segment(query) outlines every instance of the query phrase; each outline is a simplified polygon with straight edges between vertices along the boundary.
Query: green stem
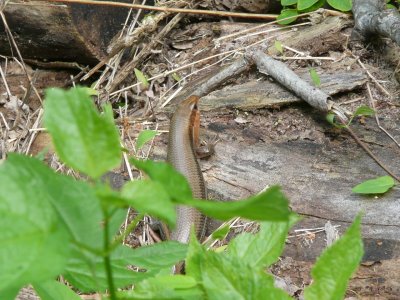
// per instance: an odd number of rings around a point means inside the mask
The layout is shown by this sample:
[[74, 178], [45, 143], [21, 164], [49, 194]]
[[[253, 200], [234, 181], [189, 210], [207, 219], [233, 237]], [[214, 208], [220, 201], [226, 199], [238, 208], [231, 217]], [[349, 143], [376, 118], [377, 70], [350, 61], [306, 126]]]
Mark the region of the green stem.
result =
[[105, 252], [104, 261], [105, 267], [108, 285], [108, 288], [111, 300], [117, 300], [117, 297], [115, 292], [115, 288], [113, 280], [111, 264], [110, 256], [111, 254], [110, 250], [109, 235], [109, 215], [106, 208], [104, 210], [104, 254]]

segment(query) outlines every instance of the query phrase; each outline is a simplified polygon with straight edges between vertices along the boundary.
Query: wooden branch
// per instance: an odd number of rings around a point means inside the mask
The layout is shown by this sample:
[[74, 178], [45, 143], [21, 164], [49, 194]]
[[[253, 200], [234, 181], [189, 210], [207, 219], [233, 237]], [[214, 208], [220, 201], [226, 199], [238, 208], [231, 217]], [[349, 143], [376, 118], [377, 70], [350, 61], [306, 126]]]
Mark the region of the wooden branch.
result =
[[378, 35], [390, 38], [400, 46], [400, 13], [395, 9], [386, 10], [385, 8], [386, 2], [381, 0], [380, 1], [374, 0], [353, 0], [353, 8], [352, 10], [354, 15], [355, 23], [354, 32], [360, 37], [367, 39], [372, 35]]
[[273, 59], [262, 52], [263, 51], [258, 50], [253, 52], [247, 52], [248, 57], [254, 60], [260, 72], [272, 76], [273, 78], [284, 86], [292, 91], [301, 98], [315, 108], [325, 112], [329, 111], [328, 103], [329, 95], [304, 81], [295, 73], [283, 63]]
[[109, 1], [102, 1], [80, 0], [47, 0], [53, 2], [70, 3], [89, 4], [95, 6], [97, 5], [104, 6], [120, 7], [136, 9], [141, 9], [155, 11], [168, 12], [189, 14], [214, 16], [221, 17], [231, 17], [251, 19], [255, 19], [272, 20], [276, 19], [277, 15], [265, 14], [256, 14], [235, 12], [223, 11], [200, 10], [194, 9], [166, 7], [156, 6], [152, 6], [136, 4], [125, 3]]

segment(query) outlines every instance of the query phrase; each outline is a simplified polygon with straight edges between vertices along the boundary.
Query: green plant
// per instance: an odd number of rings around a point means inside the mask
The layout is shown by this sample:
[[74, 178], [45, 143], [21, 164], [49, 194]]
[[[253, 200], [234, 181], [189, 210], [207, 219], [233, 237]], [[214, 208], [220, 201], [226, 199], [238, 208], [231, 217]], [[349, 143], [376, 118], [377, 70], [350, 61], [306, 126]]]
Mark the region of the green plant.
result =
[[[352, 189], [352, 193], [365, 194], [382, 194], [386, 192], [395, 186], [395, 182], [392, 176], [382, 176], [377, 178], [365, 181], [359, 184]], [[356, 109], [349, 121], [346, 124], [342, 121], [336, 122], [336, 114], [332, 112], [329, 112], [326, 117], [327, 121], [336, 127], [341, 129], [346, 128], [353, 136], [359, 144], [361, 143], [356, 136], [352, 132], [349, 127], [356, 116], [365, 117], [372, 116], [375, 112], [372, 108], [362, 105]], [[384, 169], [390, 174], [393, 174], [385, 168]], [[374, 157], [373, 158], [377, 161], [373, 154], [369, 154]], [[368, 154], [369, 149], [366, 149]]]
[[[185, 178], [165, 163], [132, 159], [133, 164], [148, 175], [148, 179], [138, 180], [126, 184], [119, 193], [101, 181], [101, 175], [120, 164], [121, 150], [117, 129], [114, 124], [111, 107], [105, 106], [101, 114], [97, 111], [86, 89], [76, 88], [65, 92], [59, 89], [48, 89], [45, 102], [45, 124], [52, 137], [56, 152], [66, 165], [79, 171], [89, 178], [84, 182], [55, 172], [38, 159], [12, 153], [0, 167], [0, 294], [2, 300], [13, 299], [21, 287], [31, 284], [42, 299], [80, 299], [71, 289], [55, 279], [61, 275], [75, 288], [83, 292], [94, 292], [105, 293], [111, 299], [217, 299], [228, 296], [232, 299], [291, 299], [285, 292], [275, 287], [272, 276], [263, 271], [277, 260], [282, 251], [288, 231], [299, 217], [288, 209], [288, 201], [277, 186], [273, 187], [256, 196], [230, 203], [192, 199], [191, 190]], [[193, 238], [189, 245], [169, 241], [133, 249], [121, 244], [126, 235], [136, 226], [145, 214], [152, 214], [172, 227], [175, 223], [175, 208], [177, 204], [194, 206], [209, 216], [223, 220], [238, 216], [261, 222], [261, 229], [256, 235], [242, 234], [232, 240], [224, 251], [208, 251]], [[313, 271], [314, 282], [306, 291], [307, 299], [340, 299], [344, 294], [347, 281], [355, 270], [363, 254], [360, 232], [360, 216], [340, 240], [322, 254]], [[129, 205], [139, 213], [124, 232], [118, 233]], [[186, 258], [186, 275], [170, 275], [171, 266]], [[140, 144], [153, 137], [155, 133], [145, 133], [141, 139]], [[133, 271], [126, 266], [137, 266], [141, 272]], [[133, 291], [127, 288], [134, 283]]]
[[315, 69], [311, 68], [310, 70], [309, 68], [310, 76], [315, 86], [318, 87], [321, 85], [321, 81], [319, 76]]
[[351, 117], [347, 124], [343, 124], [341, 121], [337, 122], [336, 118], [336, 114], [332, 112], [330, 112], [326, 115], [326, 119], [329, 123], [338, 128], [345, 128], [349, 126], [356, 117], [365, 117], [372, 116], [375, 112], [373, 109], [368, 106], [364, 105], [360, 105], [356, 110]]
[[282, 19], [289, 18], [289, 19], [278, 22], [278, 23], [283, 25], [291, 23], [295, 21], [298, 15], [302, 13], [314, 11], [320, 8], [326, 4], [326, 3], [335, 9], [344, 12], [350, 11], [352, 7], [352, 3], [351, 0], [281, 0], [281, 4], [283, 8], [280, 15], [278, 16], [278, 20]]

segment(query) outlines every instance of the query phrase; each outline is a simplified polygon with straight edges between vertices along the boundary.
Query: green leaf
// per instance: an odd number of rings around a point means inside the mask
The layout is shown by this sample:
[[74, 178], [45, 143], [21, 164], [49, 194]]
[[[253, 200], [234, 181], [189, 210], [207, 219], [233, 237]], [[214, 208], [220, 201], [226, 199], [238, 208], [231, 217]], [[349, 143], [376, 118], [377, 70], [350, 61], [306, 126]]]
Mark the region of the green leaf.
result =
[[110, 107], [105, 109], [105, 114], [99, 114], [85, 89], [79, 88], [74, 88], [67, 91], [53, 88], [46, 91], [44, 122], [52, 137], [57, 153], [62, 160], [71, 167], [82, 172], [87, 174], [93, 178], [97, 178], [107, 171], [119, 165], [121, 158], [121, 149], [120, 149], [118, 132], [114, 124]]
[[176, 217], [175, 205], [173, 204], [167, 191], [161, 183], [149, 180], [139, 180], [135, 181], [132, 181], [125, 184], [122, 190], [122, 195], [126, 200], [129, 205], [133, 207], [141, 213], [150, 214], [158, 218], [167, 222], [170, 226], [174, 226]]
[[164, 162], [156, 162], [149, 160], [137, 160], [133, 158], [130, 160], [135, 167], [143, 171], [153, 180], [162, 184], [168, 193], [172, 200], [183, 199], [183, 200], [192, 198], [192, 193], [189, 185], [185, 177], [174, 169], [172, 166]]
[[[70, 260], [65, 273], [63, 274], [65, 279], [75, 287], [84, 292], [104, 292], [108, 287], [107, 277], [104, 265], [103, 257], [92, 254], [84, 251], [84, 249], [75, 248], [74, 258]], [[111, 253], [111, 265], [116, 288], [122, 288], [150, 277], [154, 276], [157, 272], [136, 272], [128, 269], [128, 265], [134, 265], [134, 262], [129, 262], [126, 258], [129, 252], [134, 250], [128, 247], [120, 245]]]
[[384, 176], [365, 181], [360, 184], [359, 184], [352, 189], [353, 194], [354, 193], [363, 194], [382, 194], [386, 192], [394, 186], [395, 186], [395, 182], [393, 178], [390, 176]]
[[181, 78], [178, 74], [174, 72], [173, 74], [172, 72], [172, 76], [175, 81], [179, 82], [181, 79]]
[[318, 2], [318, 0], [298, 0], [297, 3], [297, 9], [300, 10], [305, 10], [312, 7], [312, 6]]
[[288, 202], [278, 186], [275, 186], [270, 188], [266, 191], [258, 195], [243, 200], [228, 202], [184, 199], [184, 201], [178, 200], [178, 202], [198, 208], [201, 211], [206, 215], [221, 220], [228, 220], [234, 217], [241, 217], [253, 220], [266, 221], [287, 221], [291, 214], [288, 206]]
[[311, 78], [315, 86], [318, 87], [321, 85], [320, 78], [318, 74], [315, 70], [315, 68], [314, 70], [313, 68], [309, 70]]
[[1, 294], [2, 300], [14, 300], [19, 298], [17, 298], [20, 288], [10, 288], [12, 289], [2, 290], [1, 289]]
[[275, 41], [274, 45], [277, 50], [278, 51], [282, 54], [283, 54], [283, 50], [282, 43], [279, 41]]
[[306, 9], [300, 9], [298, 6], [298, 11], [301, 13], [311, 12], [315, 11], [320, 8], [323, 7], [326, 2], [326, 0], [317, 0], [316, 3], [315, 3], [311, 6]]
[[232, 260], [237, 259], [246, 264], [254, 268], [264, 269], [277, 261], [283, 250], [288, 232], [290, 228], [299, 218], [297, 215], [293, 214], [288, 222], [263, 222], [260, 224], [261, 228], [257, 234], [242, 233], [232, 240], [229, 244], [227, 254]]
[[139, 70], [135, 68], [134, 67], [135, 76], [137, 77], [138, 81], [140, 81], [144, 89], [148, 89], [149, 85], [149, 83], [145, 75]]
[[281, 0], [281, 5], [284, 6], [288, 6], [293, 5], [297, 3], [297, 0]]
[[298, 13], [296, 9], [286, 9], [282, 10], [280, 15], [277, 17], [278, 23], [278, 24], [282, 25], [286, 25], [292, 23], [297, 20]]
[[373, 109], [368, 106], [367, 106], [364, 105], [357, 108], [353, 115], [354, 117], [357, 116], [371, 116], [375, 114], [375, 111]]
[[163, 268], [172, 266], [178, 262], [183, 260], [186, 256], [188, 245], [184, 244], [174, 241], [167, 241], [151, 245], [139, 247], [131, 250], [130, 252], [126, 253], [126, 261], [139, 267], [151, 270], [155, 270], [157, 271]]
[[186, 274], [193, 277], [199, 282], [201, 282], [205, 295], [204, 299], [228, 299], [232, 300], [239, 299], [272, 299], [276, 300], [287, 299], [292, 299], [283, 291], [275, 287], [273, 278], [263, 271], [257, 270], [244, 263], [238, 258], [231, 259], [221, 253], [216, 253], [212, 251], [206, 251], [193, 237], [189, 246], [189, 250], [186, 265]]
[[335, 120], [335, 114], [331, 112], [330, 112], [326, 115], [326, 119], [330, 124], [335, 126], [335, 124], [336, 124], [334, 120]]
[[335, 120], [336, 114], [331, 112], [330, 112], [326, 115], [326, 119], [328, 122], [329, 123], [337, 128], [346, 128], [347, 126], [342, 124], [338, 124]]
[[88, 87], [82, 87], [80, 88], [84, 89], [89, 96], [97, 96], [99, 94], [98, 91], [91, 87], [90, 88]]
[[33, 285], [34, 288], [41, 300], [55, 300], [53, 299], [62, 300], [81, 300], [81, 298], [67, 286], [55, 280], [51, 280], [45, 282], [37, 283]]
[[327, 0], [328, 4], [334, 8], [334, 9], [339, 10], [345, 12], [350, 11], [352, 8], [352, 1], [350, 0]]
[[48, 280], [63, 272], [70, 254], [70, 236], [64, 225], [59, 219], [57, 213], [52, 205], [53, 196], [52, 189], [57, 189], [59, 186], [49, 186], [55, 174], [38, 160], [20, 155], [10, 153], [8, 159], [0, 167], [0, 260], [1, 271], [0, 276], [0, 296], [3, 290], [18, 289], [29, 283]]
[[157, 131], [153, 130], [145, 130], [141, 131], [136, 141], [136, 143], [135, 147], [136, 151], [140, 150], [144, 145], [155, 137], [158, 133]]
[[34, 156], [35, 158], [41, 161], [44, 161], [47, 153], [49, 152], [49, 148], [51, 147], [47, 146], [45, 147], [38, 153], [36, 153], [38, 154]]
[[[169, 268], [178, 262], [184, 260], [187, 250], [187, 245], [172, 241], [168, 241], [134, 249], [121, 245], [116, 248], [111, 255], [111, 263], [115, 284], [117, 288], [122, 288], [153, 276], [165, 268]], [[108, 287], [104, 265], [102, 257], [83, 252], [78, 249], [80, 256], [76, 255], [70, 262], [67, 268], [67, 272], [64, 276], [69, 282], [82, 291], [88, 292], [95, 291], [105, 291]], [[148, 270], [145, 272], [137, 272], [128, 270], [127, 265], [137, 266]]]
[[181, 300], [190, 299], [204, 299], [204, 293], [195, 279], [189, 276], [177, 275], [162, 275], [164, 276], [159, 276], [145, 280], [135, 285], [135, 289], [127, 291], [123, 291], [118, 293], [119, 298], [128, 299], [148, 299], [150, 300], [157, 299], [161, 300], [166, 299], [183, 299]]
[[215, 239], [221, 240], [224, 239], [229, 232], [230, 231], [230, 227], [228, 224], [224, 226], [223, 227], [216, 230], [212, 233], [212, 238]]
[[343, 299], [349, 279], [356, 270], [363, 256], [363, 247], [360, 230], [361, 217], [357, 216], [355, 220], [343, 236], [330, 247], [324, 251], [317, 261], [312, 270], [313, 283], [309, 286], [305, 288], [305, 299], [310, 300], [318, 300], [323, 299], [330, 300]]

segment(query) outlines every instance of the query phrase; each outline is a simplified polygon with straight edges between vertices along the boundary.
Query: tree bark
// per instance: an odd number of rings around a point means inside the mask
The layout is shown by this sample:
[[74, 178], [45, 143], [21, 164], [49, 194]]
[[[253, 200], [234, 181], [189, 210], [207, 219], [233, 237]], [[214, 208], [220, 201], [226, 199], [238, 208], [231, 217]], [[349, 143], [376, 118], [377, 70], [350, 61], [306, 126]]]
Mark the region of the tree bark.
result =
[[396, 43], [400, 46], [400, 15], [396, 9], [385, 9], [386, 2], [382, 0], [353, 0], [353, 11], [355, 22], [354, 33], [359, 37], [366, 39], [374, 35], [378, 35], [391, 38]]
[[112, 38], [122, 27], [128, 13], [127, 9], [102, 6], [93, 6], [78, 4], [53, 4], [42, 1], [27, 1], [17, 0], [6, 5], [4, 12], [6, 23], [0, 21], [0, 55], [15, 56], [15, 50], [11, 45], [5, 28], [9, 27], [23, 58], [51, 61], [76, 62], [82, 64], [94, 64], [105, 55], [107, 46]]

